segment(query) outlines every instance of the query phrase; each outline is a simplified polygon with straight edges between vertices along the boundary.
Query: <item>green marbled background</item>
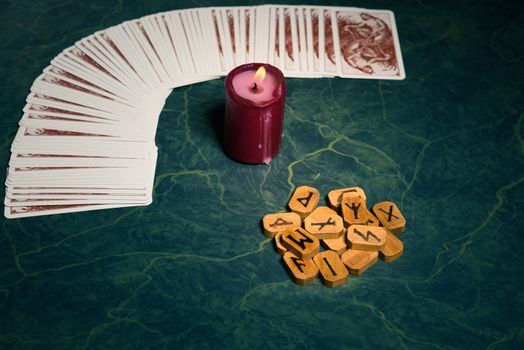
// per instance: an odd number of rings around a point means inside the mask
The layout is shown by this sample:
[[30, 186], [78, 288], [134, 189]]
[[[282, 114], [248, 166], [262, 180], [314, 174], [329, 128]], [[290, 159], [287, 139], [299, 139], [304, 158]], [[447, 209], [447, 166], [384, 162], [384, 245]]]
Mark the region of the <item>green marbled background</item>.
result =
[[[0, 221], [0, 349], [231, 349], [235, 348], [386, 349], [516, 349], [524, 347], [524, 248], [523, 241], [524, 213], [524, 7], [520, 1], [403, 1], [331, 1], [323, 4], [391, 9], [395, 11], [407, 76], [403, 82], [330, 79], [289, 79], [282, 153], [268, 166], [246, 166], [235, 163], [222, 154], [218, 132], [224, 95], [222, 79], [175, 90], [166, 103], [157, 133], [159, 152], [153, 205], [146, 207]], [[409, 226], [403, 235], [405, 255], [392, 264], [378, 263], [365, 274], [334, 290], [317, 283], [302, 288], [291, 281], [258, 223], [263, 214], [283, 209], [295, 185], [315, 185], [324, 194], [336, 187], [358, 185], [366, 189], [370, 203], [388, 199], [400, 204]], [[247, 4], [239, 1], [216, 4], [209, 1], [1, 1], [0, 6], [0, 43], [1, 167], [5, 169], [25, 98], [33, 80], [56, 54], [86, 35], [122, 21], [165, 10], [216, 5]]]

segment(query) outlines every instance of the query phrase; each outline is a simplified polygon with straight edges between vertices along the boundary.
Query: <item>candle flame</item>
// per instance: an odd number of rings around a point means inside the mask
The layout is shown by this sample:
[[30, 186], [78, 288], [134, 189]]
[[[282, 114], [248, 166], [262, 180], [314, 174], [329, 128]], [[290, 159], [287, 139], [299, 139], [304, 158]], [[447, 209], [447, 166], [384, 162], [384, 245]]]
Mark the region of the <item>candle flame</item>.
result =
[[256, 72], [254, 76], [254, 83], [258, 83], [258, 84], [262, 83], [265, 78], [266, 74], [266, 70], [264, 66], [260, 66]]

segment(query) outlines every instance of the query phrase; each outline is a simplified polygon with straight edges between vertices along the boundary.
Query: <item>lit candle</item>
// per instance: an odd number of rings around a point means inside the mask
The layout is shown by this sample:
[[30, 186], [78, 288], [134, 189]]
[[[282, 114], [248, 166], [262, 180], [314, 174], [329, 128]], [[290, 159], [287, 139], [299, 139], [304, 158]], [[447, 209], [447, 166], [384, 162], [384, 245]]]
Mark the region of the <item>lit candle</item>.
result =
[[268, 164], [279, 152], [281, 143], [283, 123], [285, 94], [285, 80], [282, 72], [275, 67], [268, 64], [252, 63], [237, 67], [230, 72], [226, 78], [225, 85], [227, 94], [224, 130], [224, 150], [231, 158], [242, 163], [257, 164], [261, 163]]

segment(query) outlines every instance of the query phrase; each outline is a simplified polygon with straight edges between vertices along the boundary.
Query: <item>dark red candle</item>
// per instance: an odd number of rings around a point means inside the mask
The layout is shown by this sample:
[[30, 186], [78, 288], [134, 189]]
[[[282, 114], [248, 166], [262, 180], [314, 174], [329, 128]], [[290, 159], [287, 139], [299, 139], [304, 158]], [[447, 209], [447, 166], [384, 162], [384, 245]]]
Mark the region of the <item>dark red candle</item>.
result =
[[281, 71], [272, 65], [259, 63], [250, 63], [235, 68], [226, 76], [225, 85], [227, 95], [226, 99], [224, 133], [224, 150], [231, 158], [239, 162], [251, 164], [270, 163], [280, 150], [284, 115], [285, 91], [285, 80]]

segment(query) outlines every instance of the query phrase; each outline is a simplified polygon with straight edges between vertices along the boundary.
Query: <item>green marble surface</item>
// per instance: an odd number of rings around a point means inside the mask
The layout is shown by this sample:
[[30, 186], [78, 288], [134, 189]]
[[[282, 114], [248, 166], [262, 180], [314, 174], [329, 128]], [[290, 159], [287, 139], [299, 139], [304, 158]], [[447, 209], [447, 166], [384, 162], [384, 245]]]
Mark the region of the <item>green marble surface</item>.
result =
[[[395, 13], [407, 75], [403, 82], [330, 79], [289, 79], [282, 153], [268, 166], [248, 166], [235, 163], [222, 154], [218, 131], [224, 101], [223, 79], [174, 90], [163, 109], [157, 136], [159, 154], [152, 206], [14, 220], [1, 219], [0, 246], [0, 349], [306, 349], [524, 349], [524, 140], [524, 7], [520, 1], [401, 1], [332, 1], [324, 4], [392, 9]], [[272, 245], [261, 232], [260, 219], [266, 213], [283, 210], [293, 188], [305, 184], [317, 187], [323, 195], [337, 187], [358, 185], [366, 189], [370, 203], [390, 199], [400, 204], [409, 225], [401, 237], [405, 245], [404, 256], [390, 265], [379, 261], [370, 271], [333, 290], [318, 282], [304, 288], [292, 283]], [[4, 0], [0, 2], [0, 111], [1, 115], [0, 168], [6, 168], [12, 142], [30, 84], [55, 55], [85, 35], [123, 21], [164, 10], [216, 5], [247, 4], [243, 2], [180, 1], [122, 1]]]

